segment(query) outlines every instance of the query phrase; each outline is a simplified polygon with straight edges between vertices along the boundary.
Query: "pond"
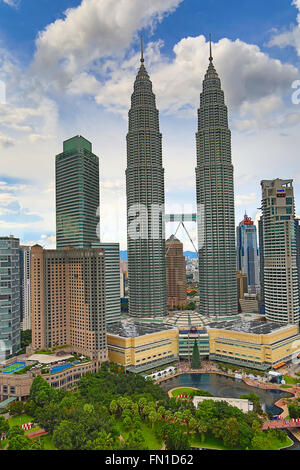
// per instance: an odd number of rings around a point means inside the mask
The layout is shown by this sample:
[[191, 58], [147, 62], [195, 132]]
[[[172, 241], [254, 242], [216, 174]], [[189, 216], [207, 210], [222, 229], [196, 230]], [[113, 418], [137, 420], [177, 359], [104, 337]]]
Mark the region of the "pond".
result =
[[266, 412], [270, 412], [275, 415], [280, 413], [281, 409], [274, 404], [281, 398], [288, 397], [292, 394], [278, 390], [265, 390], [250, 386], [246, 384], [241, 380], [216, 374], [183, 374], [161, 383], [162, 388], [167, 391], [174, 388], [181, 387], [193, 387], [208, 391], [215, 397], [232, 398], [238, 398], [242, 395], [247, 394], [252, 392], [259, 396], [261, 400], [262, 407]]

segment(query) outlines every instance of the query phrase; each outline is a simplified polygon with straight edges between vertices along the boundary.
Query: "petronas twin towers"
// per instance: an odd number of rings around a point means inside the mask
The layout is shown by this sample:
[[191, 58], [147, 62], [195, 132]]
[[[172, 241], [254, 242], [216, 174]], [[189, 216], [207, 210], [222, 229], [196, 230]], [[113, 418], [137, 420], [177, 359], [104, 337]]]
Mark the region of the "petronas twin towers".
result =
[[[127, 163], [126, 178], [127, 200], [129, 297], [129, 315], [136, 317], [156, 318], [167, 316], [164, 206], [165, 202], [164, 171], [162, 164], [162, 137], [159, 127], [159, 116], [150, 78], [144, 66], [144, 58], [142, 49], [141, 64], [134, 86], [129, 115], [129, 131], [127, 137]], [[211, 53], [209, 67], [204, 80], [198, 117], [196, 181], [198, 216], [200, 313], [209, 316], [226, 316], [237, 314], [237, 285], [236, 281], [234, 195], [233, 170], [231, 159], [231, 135], [228, 125], [228, 115], [220, 80], [214, 67]]]

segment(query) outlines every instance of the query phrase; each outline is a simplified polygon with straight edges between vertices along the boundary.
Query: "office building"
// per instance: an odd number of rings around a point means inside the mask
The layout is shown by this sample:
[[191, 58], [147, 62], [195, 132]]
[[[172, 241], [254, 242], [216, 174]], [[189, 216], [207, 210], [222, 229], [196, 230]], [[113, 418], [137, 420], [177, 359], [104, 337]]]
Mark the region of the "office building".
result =
[[35, 349], [40, 350], [53, 347], [70, 345], [74, 352], [85, 355], [98, 362], [105, 361], [107, 357], [105, 303], [105, 266], [104, 251], [100, 249], [77, 249], [70, 247], [60, 250], [44, 250], [38, 244], [31, 248], [31, 294], [32, 316], [32, 344]]
[[103, 249], [105, 254], [105, 267], [106, 311], [106, 324], [109, 325], [120, 321], [121, 317], [120, 285], [120, 251], [118, 243], [100, 243], [99, 248]]
[[0, 237], [0, 322], [0, 361], [11, 355], [15, 355], [21, 348], [20, 300], [20, 266], [19, 243], [19, 239], [15, 238], [11, 235], [10, 237]]
[[140, 68], [134, 84], [134, 90], [131, 100], [131, 108], [129, 112], [129, 129], [127, 137], [127, 159], [126, 182], [127, 204], [128, 252], [129, 302], [129, 314], [134, 317], [161, 317], [167, 315], [166, 282], [165, 241], [164, 205], [165, 201], [164, 176], [164, 169], [162, 165], [162, 137], [159, 127], [159, 113], [156, 107], [156, 100], [152, 88], [152, 84], [144, 65], [144, 58], [142, 53]]
[[238, 299], [244, 299], [245, 294], [248, 293], [248, 278], [247, 274], [242, 273], [242, 271], [237, 271], [237, 287]]
[[214, 322], [209, 325], [207, 329], [209, 334], [210, 354], [210, 359], [256, 369], [261, 370], [267, 370], [287, 362], [291, 360], [300, 350], [300, 338], [298, 325], [283, 325], [276, 322], [248, 321], [235, 320], [235, 321]]
[[175, 236], [171, 236], [166, 242], [166, 265], [167, 287], [167, 303], [169, 308], [172, 309], [183, 306], [187, 304], [187, 288], [186, 269], [185, 258], [183, 254], [183, 245]]
[[99, 230], [99, 158], [92, 153], [92, 144], [81, 136], [77, 136], [68, 140], [63, 143], [63, 153], [56, 156], [56, 245], [58, 250], [70, 245], [76, 248], [97, 247], [99, 242], [98, 234]]
[[297, 264], [298, 278], [298, 282], [299, 302], [299, 307], [300, 305], [300, 219], [295, 219], [295, 223], [296, 243], [296, 256]]
[[260, 267], [260, 287], [261, 307], [261, 313], [265, 315], [265, 306], [264, 285], [264, 244], [263, 223], [263, 219], [262, 215], [258, 222], [259, 234], [259, 247]]
[[21, 245], [19, 253], [20, 259], [20, 305], [21, 323], [21, 327], [22, 331], [31, 330], [31, 311], [30, 288], [30, 246], [25, 246]]
[[264, 241], [264, 291], [266, 316], [269, 321], [284, 323], [299, 323], [299, 306], [298, 275], [296, 259], [295, 214], [293, 184], [293, 180], [274, 179], [261, 181], [262, 191], [263, 225]]
[[196, 188], [197, 195], [198, 223], [199, 273], [200, 313], [209, 316], [224, 316], [236, 315], [238, 311], [236, 276], [235, 227], [234, 190], [233, 168], [231, 154], [231, 134], [228, 124], [228, 111], [225, 102], [220, 79], [215, 69], [211, 52], [209, 62], [209, 66], [203, 84], [203, 91], [200, 98], [200, 107], [198, 111], [198, 131], [196, 135], [197, 147]]
[[242, 220], [236, 230], [237, 238], [237, 270], [242, 272], [248, 276], [248, 285], [249, 293], [256, 294], [260, 292], [259, 267], [259, 254], [257, 242], [257, 230], [252, 219], [245, 214], [243, 221]]
[[173, 327], [161, 324], [141, 323], [133, 321], [116, 323], [108, 328], [107, 336], [108, 346], [108, 352], [110, 361], [125, 366], [127, 371], [136, 372], [142, 372], [162, 365], [171, 363], [178, 360], [178, 330]]

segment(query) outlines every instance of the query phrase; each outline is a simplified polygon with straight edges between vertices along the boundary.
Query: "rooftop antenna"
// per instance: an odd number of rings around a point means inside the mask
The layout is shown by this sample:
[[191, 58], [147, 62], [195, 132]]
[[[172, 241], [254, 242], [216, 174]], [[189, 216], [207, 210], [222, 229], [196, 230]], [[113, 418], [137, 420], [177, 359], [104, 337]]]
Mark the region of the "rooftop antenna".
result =
[[210, 32], [209, 36], [210, 48], [210, 55], [209, 59], [211, 63], [213, 61], [212, 50], [212, 36]]
[[144, 58], [143, 43], [143, 37], [141, 34], [141, 63], [144, 63]]

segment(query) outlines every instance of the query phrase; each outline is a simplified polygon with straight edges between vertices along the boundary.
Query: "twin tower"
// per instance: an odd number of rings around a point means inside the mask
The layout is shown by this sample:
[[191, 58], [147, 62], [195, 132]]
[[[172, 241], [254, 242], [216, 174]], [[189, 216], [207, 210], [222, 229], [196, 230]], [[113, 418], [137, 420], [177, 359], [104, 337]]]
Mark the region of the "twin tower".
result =
[[[164, 207], [165, 201], [164, 170], [162, 160], [162, 136], [159, 126], [159, 116], [150, 78], [145, 68], [142, 49], [141, 65], [135, 81], [129, 114], [129, 129], [127, 137], [127, 160], [126, 181], [127, 203], [129, 300], [129, 314], [134, 317], [145, 318], [162, 317], [167, 315], [166, 263], [165, 232], [165, 216]], [[212, 53], [210, 53], [209, 65], [203, 84], [198, 115], [196, 185], [198, 217], [199, 279], [200, 313], [207, 316], [230, 316], [238, 313], [236, 272], [235, 239], [234, 187], [231, 153], [231, 134], [228, 124], [228, 113], [219, 77], [213, 65]]]

